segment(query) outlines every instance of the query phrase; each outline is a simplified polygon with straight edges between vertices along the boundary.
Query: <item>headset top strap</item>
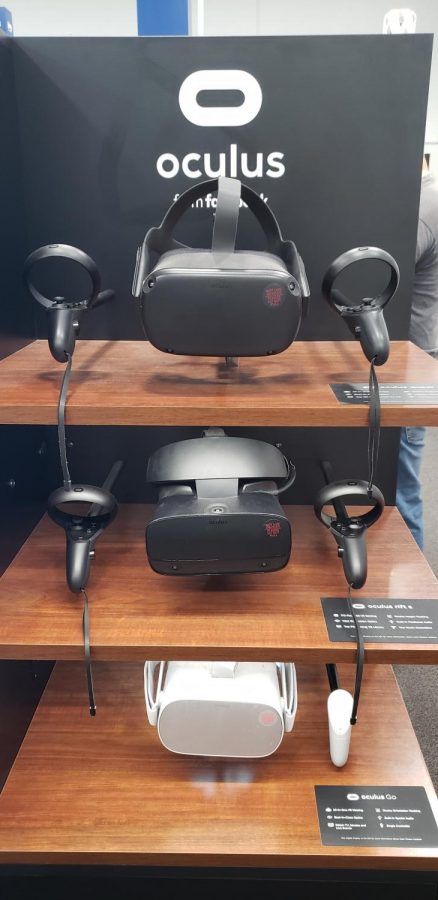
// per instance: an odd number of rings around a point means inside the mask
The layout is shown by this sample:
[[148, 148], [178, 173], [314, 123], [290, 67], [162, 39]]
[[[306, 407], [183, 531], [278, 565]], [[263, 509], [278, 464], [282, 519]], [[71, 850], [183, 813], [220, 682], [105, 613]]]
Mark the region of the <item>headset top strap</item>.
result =
[[241, 185], [238, 180], [230, 178], [219, 178], [216, 214], [214, 224], [212, 243], [212, 249], [214, 253], [234, 253], [239, 211]]
[[[205, 181], [194, 185], [186, 191], [174, 202], [165, 215], [159, 228], [161, 235], [167, 239], [170, 247], [172, 240], [172, 234], [179, 220], [194, 202], [210, 193], [219, 190], [217, 216], [221, 205], [226, 207], [227, 199], [229, 203], [228, 207], [231, 211], [231, 195], [235, 202], [238, 186], [243, 200], [257, 219], [263, 230], [267, 240], [267, 249], [274, 254], [281, 255], [283, 240], [277, 220], [271, 210], [256, 192], [236, 179], [220, 178]], [[236, 182], [233, 194], [229, 182]]]
[[295, 245], [292, 241], [283, 239], [278, 223], [272, 211], [256, 192], [236, 179], [218, 178], [195, 184], [181, 195], [167, 211], [159, 227], [152, 227], [147, 233], [137, 252], [132, 291], [134, 297], [140, 298], [143, 284], [151, 269], [151, 253], [155, 252], [160, 255], [171, 250], [182, 249], [186, 250], [187, 246], [175, 240], [173, 232], [177, 224], [186, 211], [199, 199], [218, 190], [218, 199], [213, 237], [213, 251], [225, 254], [233, 251], [237, 226], [239, 207], [239, 195], [247, 205], [259, 223], [266, 237], [267, 251], [281, 258], [290, 274], [296, 279], [303, 299], [309, 297], [310, 292], [303, 263]]

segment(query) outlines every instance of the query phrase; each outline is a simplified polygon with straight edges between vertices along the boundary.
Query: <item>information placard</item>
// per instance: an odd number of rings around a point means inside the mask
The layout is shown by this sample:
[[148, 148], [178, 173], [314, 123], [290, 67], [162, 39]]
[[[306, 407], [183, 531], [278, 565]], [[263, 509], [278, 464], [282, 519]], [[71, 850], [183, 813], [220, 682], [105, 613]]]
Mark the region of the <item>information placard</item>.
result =
[[[438, 405], [438, 384], [408, 383], [379, 383], [380, 401], [382, 405]], [[340, 403], [353, 405], [368, 404], [369, 400], [369, 384], [365, 383], [333, 383], [329, 385]]]
[[438, 828], [424, 787], [348, 786], [336, 786], [316, 785], [315, 790], [322, 844], [329, 846], [362, 846], [410, 847], [433, 848], [438, 847]]
[[[365, 598], [361, 597], [356, 600], [352, 597], [352, 604], [359, 626], [366, 642], [376, 643], [419, 644], [429, 644], [438, 643], [438, 600], [420, 599], [411, 600], [397, 599]], [[331, 642], [355, 641], [356, 637], [354, 621], [349, 611], [346, 597], [322, 597], [321, 601], [329, 638]]]

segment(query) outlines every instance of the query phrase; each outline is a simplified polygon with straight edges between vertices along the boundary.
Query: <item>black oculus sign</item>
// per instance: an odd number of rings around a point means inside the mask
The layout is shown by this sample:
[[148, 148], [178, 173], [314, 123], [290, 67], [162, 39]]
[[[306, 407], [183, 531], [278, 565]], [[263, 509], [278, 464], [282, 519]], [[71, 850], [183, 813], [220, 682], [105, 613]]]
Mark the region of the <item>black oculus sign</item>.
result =
[[[300, 331], [300, 339], [345, 339], [345, 329], [324, 303], [319, 292], [323, 274], [331, 260], [350, 247], [368, 245], [384, 247], [401, 265], [401, 282], [397, 302], [386, 313], [391, 339], [407, 337], [431, 46], [430, 35], [408, 35], [390, 39], [385, 36], [205, 38], [19, 39], [14, 43], [17, 98], [20, 111], [21, 140], [28, 215], [29, 247], [34, 248], [55, 240], [81, 247], [97, 261], [105, 279], [116, 290], [117, 301], [84, 324], [82, 337], [142, 338], [136, 304], [129, 298], [136, 249], [150, 226], [160, 221], [176, 196], [199, 182], [222, 175], [239, 178], [271, 205], [283, 233], [296, 243], [305, 264], [312, 295], [311, 310]], [[200, 198], [185, 216], [183, 241], [193, 247], [210, 247], [215, 196]], [[263, 234], [242, 203], [236, 247], [264, 248]], [[378, 264], [366, 276], [355, 271], [353, 285], [339, 285], [349, 295], [373, 295], [374, 279], [382, 284]]]
[[[407, 338], [415, 251], [420, 179], [432, 39], [429, 35], [375, 36], [188, 38], [19, 38], [12, 42], [20, 136], [22, 179], [26, 197], [28, 250], [56, 241], [81, 247], [97, 261], [105, 282], [117, 292], [115, 301], [84, 320], [80, 338], [144, 339], [139, 313], [131, 292], [136, 249], [150, 226], [160, 222], [176, 196], [216, 173], [239, 177], [271, 205], [283, 234], [295, 242], [303, 259], [311, 290], [310, 314], [301, 323], [299, 339], [349, 339], [343, 321], [332, 313], [319, 291], [328, 264], [347, 248], [370, 245], [383, 247], [399, 262], [401, 279], [397, 300], [385, 314], [391, 339]], [[119, 499], [153, 499], [136, 475], [152, 451], [179, 439], [199, 436], [196, 429], [147, 431], [139, 445], [140, 429], [104, 429], [97, 459], [89, 448], [90, 430], [76, 427], [70, 462], [79, 479], [101, 482], [115, 458], [108, 448], [118, 446], [127, 464]], [[259, 429], [256, 436], [261, 440], [282, 442], [284, 451], [295, 460], [299, 474], [293, 496], [294, 502], [311, 503], [320, 482], [318, 458], [339, 459], [338, 478], [345, 474], [345, 459], [356, 459], [355, 471], [366, 471], [366, 446], [359, 429], [305, 430]], [[216, 197], [211, 193], [189, 210], [174, 237], [193, 247], [210, 248]], [[370, 263], [365, 279], [356, 266], [339, 287], [355, 300], [380, 288], [383, 276], [377, 263]], [[379, 471], [379, 483], [389, 503], [393, 496], [398, 433], [382, 433], [382, 454], [386, 471]], [[263, 233], [248, 208], [241, 204], [236, 248], [264, 249]], [[77, 294], [76, 283], [55, 284], [52, 289], [66, 297]], [[38, 336], [46, 337], [46, 316], [39, 309]], [[49, 273], [41, 273], [40, 291], [50, 295]], [[250, 358], [241, 362], [242, 378], [255, 365]], [[173, 390], [163, 371], [161, 390]], [[291, 370], [288, 384], [293, 392], [295, 373]], [[202, 375], [194, 371], [193, 390]], [[351, 372], [352, 382], [363, 376]]]

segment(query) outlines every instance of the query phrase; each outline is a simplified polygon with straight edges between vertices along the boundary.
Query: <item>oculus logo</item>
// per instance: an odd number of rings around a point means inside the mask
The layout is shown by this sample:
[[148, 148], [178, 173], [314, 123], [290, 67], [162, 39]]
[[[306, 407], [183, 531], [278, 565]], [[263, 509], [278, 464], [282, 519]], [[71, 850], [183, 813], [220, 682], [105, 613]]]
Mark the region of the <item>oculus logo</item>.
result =
[[[261, 107], [262, 101], [262, 89], [254, 76], [243, 70], [233, 70], [198, 70], [189, 75], [182, 83], [179, 93], [179, 105], [184, 116], [193, 124], [203, 127], [215, 127], [238, 126], [246, 125], [256, 117]], [[214, 90], [239, 92], [243, 93], [243, 102], [237, 106], [201, 106], [198, 101], [198, 96], [201, 92]]]
[[[247, 124], [255, 119], [261, 108], [263, 97], [260, 85], [256, 78], [247, 71], [236, 69], [216, 69], [214, 70], [197, 70], [186, 77], [181, 85], [178, 97], [180, 109], [187, 120], [197, 126], [214, 128], [221, 127], [239, 127]], [[172, 152], [164, 152], [156, 159], [156, 170], [163, 179], [173, 179], [181, 173], [187, 178], [196, 180], [205, 177], [213, 179], [222, 176], [237, 177], [245, 179], [268, 177], [273, 178], [280, 178], [285, 174], [284, 153], [276, 150], [269, 152], [239, 152], [238, 143], [232, 143], [225, 149], [213, 152], [188, 152], [181, 158]], [[229, 106], [201, 105], [200, 94], [208, 94], [212, 92], [229, 93]], [[243, 96], [243, 101], [237, 106], [231, 103], [236, 94]]]

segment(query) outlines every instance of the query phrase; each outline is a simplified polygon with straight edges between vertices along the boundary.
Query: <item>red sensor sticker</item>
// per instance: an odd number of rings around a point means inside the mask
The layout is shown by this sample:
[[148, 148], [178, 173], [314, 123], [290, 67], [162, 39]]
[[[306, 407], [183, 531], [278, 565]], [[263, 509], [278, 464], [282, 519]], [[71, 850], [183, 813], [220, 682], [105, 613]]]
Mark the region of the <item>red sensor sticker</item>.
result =
[[276, 308], [281, 306], [283, 302], [284, 298], [284, 290], [282, 286], [277, 284], [273, 284], [267, 286], [264, 291], [264, 300], [266, 304], [272, 308]]
[[273, 538], [277, 537], [280, 533], [281, 529], [281, 523], [278, 521], [271, 521], [273, 522], [268, 522], [264, 525], [266, 533], [269, 537], [273, 537]]
[[260, 712], [258, 718], [261, 725], [266, 726], [271, 726], [275, 724], [277, 717], [275, 711], [269, 709], [265, 709]]

